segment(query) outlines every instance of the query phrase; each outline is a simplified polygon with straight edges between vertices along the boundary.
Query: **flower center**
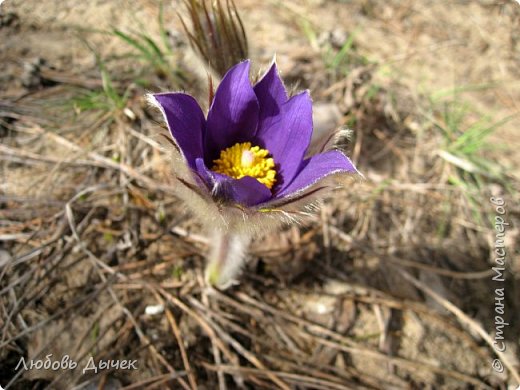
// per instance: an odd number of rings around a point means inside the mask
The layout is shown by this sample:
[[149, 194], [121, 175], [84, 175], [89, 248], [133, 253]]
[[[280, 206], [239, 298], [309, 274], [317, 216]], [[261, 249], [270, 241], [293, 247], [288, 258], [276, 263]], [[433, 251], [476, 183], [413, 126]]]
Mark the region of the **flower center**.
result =
[[211, 170], [234, 178], [239, 179], [245, 176], [250, 176], [255, 178], [261, 183], [271, 189], [276, 181], [276, 172], [274, 168], [275, 164], [273, 158], [268, 157], [269, 151], [256, 146], [251, 146], [251, 143], [247, 142], [243, 143], [238, 143], [230, 147], [225, 149], [220, 152], [220, 158], [213, 161], [214, 165]]

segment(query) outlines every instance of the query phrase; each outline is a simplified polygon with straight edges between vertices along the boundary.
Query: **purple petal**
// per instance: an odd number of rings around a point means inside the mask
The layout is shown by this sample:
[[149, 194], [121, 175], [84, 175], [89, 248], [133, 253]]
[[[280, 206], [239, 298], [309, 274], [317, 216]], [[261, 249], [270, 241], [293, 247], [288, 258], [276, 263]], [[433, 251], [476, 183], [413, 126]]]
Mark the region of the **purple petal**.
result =
[[206, 138], [205, 142], [206, 158], [207, 163], [218, 157], [220, 151], [238, 142], [242, 142], [251, 141], [256, 132], [258, 120], [259, 106], [258, 101], [249, 80], [249, 71], [250, 65], [249, 61], [245, 61], [236, 65], [227, 72], [217, 89], [211, 106], [208, 113]]
[[199, 178], [203, 180], [206, 185], [210, 190], [215, 187], [216, 182], [215, 181], [213, 174], [206, 166], [203, 158], [197, 158], [195, 162], [196, 167], [195, 170], [199, 177]]
[[274, 190], [282, 190], [294, 177], [299, 170], [304, 156], [309, 145], [312, 134], [312, 102], [308, 92], [303, 92], [290, 99], [287, 103], [282, 106], [282, 110], [277, 121], [275, 121], [267, 128], [260, 128], [256, 138], [258, 143], [269, 151], [272, 156], [277, 167], [277, 183]]
[[203, 160], [200, 157], [196, 162], [198, 173], [208, 185], [212, 192], [213, 196], [217, 197], [228, 202], [233, 202], [250, 207], [266, 201], [272, 197], [271, 191], [263, 184], [253, 177], [247, 176], [240, 179], [235, 179], [228, 176], [211, 171], [207, 168]]
[[161, 110], [171, 135], [190, 167], [195, 168], [195, 159], [203, 155], [203, 136], [205, 129], [205, 120], [204, 115], [200, 107], [194, 98], [184, 93], [163, 93], [152, 95]]
[[260, 107], [258, 129], [267, 128], [276, 120], [281, 111], [281, 107], [286, 103], [288, 99], [287, 92], [283, 83], [279, 76], [275, 62], [262, 78], [254, 87], [254, 91], [257, 97]]
[[253, 177], [246, 176], [240, 179], [236, 179], [228, 178], [223, 180], [217, 179], [219, 182], [219, 191], [221, 192], [225, 199], [233, 201], [242, 205], [250, 207], [266, 201], [272, 197], [271, 191], [263, 184]]
[[333, 150], [328, 152], [316, 155], [304, 161], [303, 167], [294, 180], [283, 188], [275, 197], [278, 198], [287, 197], [300, 192], [315, 184], [324, 178], [332, 174], [339, 173], [358, 173], [358, 172], [353, 163], [341, 152]]

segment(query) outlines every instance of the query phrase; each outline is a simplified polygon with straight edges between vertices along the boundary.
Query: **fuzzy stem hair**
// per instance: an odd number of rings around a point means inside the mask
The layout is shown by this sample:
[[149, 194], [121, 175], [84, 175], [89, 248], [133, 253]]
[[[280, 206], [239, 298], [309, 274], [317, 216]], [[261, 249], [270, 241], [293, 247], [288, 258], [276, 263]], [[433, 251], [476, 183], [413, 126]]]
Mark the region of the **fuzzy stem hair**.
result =
[[251, 241], [251, 235], [237, 230], [229, 229], [224, 230], [218, 230], [213, 233], [212, 241], [212, 245], [209, 257], [209, 262], [206, 268], [205, 276], [207, 283], [215, 287], [223, 290], [228, 288], [236, 282], [237, 277], [245, 263], [247, 251], [249, 245]]

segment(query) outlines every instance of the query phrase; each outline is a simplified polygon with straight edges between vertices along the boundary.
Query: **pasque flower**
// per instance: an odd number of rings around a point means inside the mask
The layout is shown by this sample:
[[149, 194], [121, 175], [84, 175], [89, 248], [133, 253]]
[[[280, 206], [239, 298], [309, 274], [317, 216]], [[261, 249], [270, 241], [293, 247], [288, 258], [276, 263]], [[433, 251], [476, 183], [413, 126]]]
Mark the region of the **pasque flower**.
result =
[[289, 221], [306, 211], [305, 207], [313, 204], [318, 194], [332, 185], [325, 178], [358, 173], [353, 164], [340, 150], [330, 150], [307, 157], [312, 137], [312, 101], [307, 90], [289, 98], [274, 63], [261, 79], [253, 87], [249, 80], [250, 62], [244, 61], [234, 66], [226, 73], [216, 91], [206, 118], [196, 99], [184, 93], [158, 93], [150, 96], [150, 101], [160, 109], [166, 122], [178, 154], [174, 169], [177, 175], [179, 194], [215, 233], [214, 254], [207, 271], [208, 281], [219, 287], [225, 287], [233, 281], [240, 266], [250, 239], [257, 233], [284, 220]]

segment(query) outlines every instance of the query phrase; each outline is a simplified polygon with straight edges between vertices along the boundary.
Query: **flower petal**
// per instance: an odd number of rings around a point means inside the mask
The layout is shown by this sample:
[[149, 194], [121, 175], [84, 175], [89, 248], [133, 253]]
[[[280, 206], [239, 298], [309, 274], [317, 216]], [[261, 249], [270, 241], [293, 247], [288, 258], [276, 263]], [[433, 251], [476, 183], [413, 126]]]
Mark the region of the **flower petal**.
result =
[[258, 129], [270, 127], [273, 121], [277, 120], [277, 116], [281, 113], [281, 108], [288, 100], [287, 92], [283, 83], [283, 82], [279, 76], [276, 64], [275, 62], [271, 67], [257, 84], [253, 88], [258, 100], [260, 107]]
[[271, 198], [272, 195], [270, 190], [256, 179], [246, 175], [245, 177], [238, 179], [229, 178], [222, 180], [218, 177], [219, 185], [219, 191], [221, 191], [225, 198], [245, 206], [251, 207], [266, 201]]
[[245, 61], [236, 65], [227, 72], [217, 89], [211, 106], [208, 113], [207, 124], [207, 130], [205, 144], [205, 151], [206, 163], [210, 164], [212, 160], [218, 158], [220, 151], [238, 142], [243, 142], [250, 141], [256, 133], [258, 120], [259, 106], [258, 101], [249, 80], [249, 75], [250, 61]]
[[211, 171], [206, 166], [203, 160], [200, 157], [196, 162], [198, 173], [208, 185], [211, 189], [212, 195], [223, 200], [240, 204], [244, 206], [250, 207], [266, 201], [272, 197], [271, 191], [263, 184], [253, 177], [247, 176], [240, 179], [235, 179], [228, 176]]
[[308, 92], [306, 91], [293, 97], [283, 106], [278, 120], [273, 122], [268, 128], [260, 128], [256, 138], [258, 143], [269, 151], [272, 156], [277, 167], [277, 183], [275, 186], [275, 192], [281, 190], [291, 182], [297, 172], [298, 172], [304, 156], [309, 145], [312, 134], [312, 102]]
[[152, 103], [160, 109], [163, 115], [173, 139], [179, 148], [183, 156], [191, 168], [195, 168], [195, 159], [199, 157], [203, 156], [203, 140], [205, 129], [205, 120], [204, 115], [200, 107], [194, 98], [184, 93], [161, 93], [151, 95]]
[[315, 184], [319, 181], [332, 174], [339, 173], [359, 173], [349, 158], [339, 151], [334, 150], [328, 152], [316, 155], [304, 161], [303, 166], [301, 170], [291, 183], [285, 186], [276, 196], [277, 199], [292, 196], [302, 192], [309, 187]]

